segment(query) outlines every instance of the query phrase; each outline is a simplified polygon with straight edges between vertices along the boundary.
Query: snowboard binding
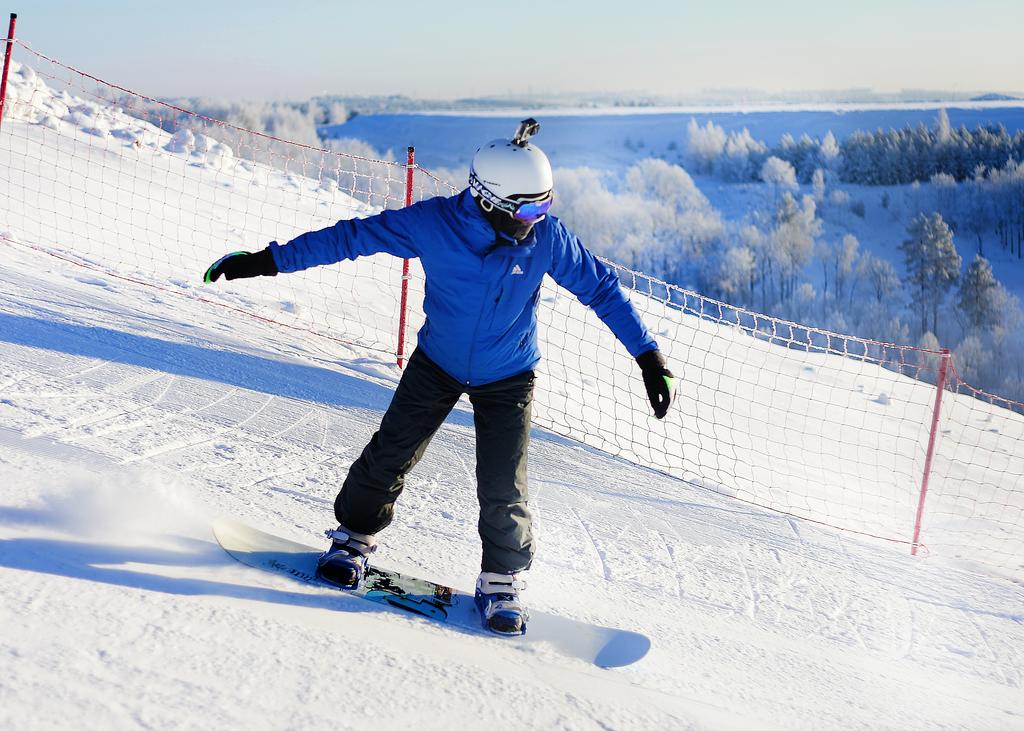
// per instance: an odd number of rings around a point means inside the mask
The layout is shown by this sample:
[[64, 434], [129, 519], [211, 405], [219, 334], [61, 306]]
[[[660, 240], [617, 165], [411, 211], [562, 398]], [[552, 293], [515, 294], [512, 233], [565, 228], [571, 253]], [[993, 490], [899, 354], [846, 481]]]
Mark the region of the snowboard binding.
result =
[[316, 575], [318, 579], [337, 588], [350, 590], [358, 588], [366, 573], [369, 557], [377, 548], [376, 540], [373, 535], [355, 533], [339, 525], [338, 529], [325, 531], [325, 535], [332, 539], [332, 545], [318, 558]]
[[482, 572], [477, 582], [474, 600], [481, 617], [483, 628], [495, 634], [507, 636], [518, 636], [526, 634], [527, 623], [529, 619], [529, 613], [520, 600], [519, 593], [527, 585], [515, 574], [503, 574], [491, 572]]

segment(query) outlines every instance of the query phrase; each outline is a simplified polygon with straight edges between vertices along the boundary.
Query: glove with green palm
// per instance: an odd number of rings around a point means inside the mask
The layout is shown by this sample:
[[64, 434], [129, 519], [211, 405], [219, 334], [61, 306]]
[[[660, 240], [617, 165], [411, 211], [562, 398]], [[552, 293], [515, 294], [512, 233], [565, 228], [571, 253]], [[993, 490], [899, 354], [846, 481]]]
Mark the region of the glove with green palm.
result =
[[279, 273], [269, 247], [258, 252], [253, 253], [242, 251], [232, 252], [220, 258], [205, 271], [203, 281], [207, 283], [216, 282], [219, 277], [223, 275], [227, 280], [259, 276], [275, 276]]
[[648, 397], [658, 419], [662, 419], [666, 414], [675, 394], [676, 380], [672, 372], [668, 369], [666, 360], [659, 350], [655, 349], [641, 354], [635, 359], [641, 369]]

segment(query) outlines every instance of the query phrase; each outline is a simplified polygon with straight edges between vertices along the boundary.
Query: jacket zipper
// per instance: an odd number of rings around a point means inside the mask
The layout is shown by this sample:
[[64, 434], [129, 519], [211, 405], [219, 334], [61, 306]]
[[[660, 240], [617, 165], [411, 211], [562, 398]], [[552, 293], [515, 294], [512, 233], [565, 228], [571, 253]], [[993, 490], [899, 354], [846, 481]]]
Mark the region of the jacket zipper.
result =
[[[467, 364], [467, 369], [465, 385], [471, 385], [472, 379], [472, 369], [473, 357], [475, 353], [479, 328], [484, 315], [485, 308], [481, 307], [477, 317], [473, 332]], [[493, 284], [497, 281], [497, 277], [489, 281], [483, 302], [487, 302], [493, 289]], [[499, 287], [498, 295], [495, 299], [494, 304], [495, 309], [503, 291], [503, 287]], [[481, 262], [481, 274], [486, 267], [486, 261], [487, 255]], [[499, 278], [502, 273], [501, 268], [499, 268]]]
[[474, 329], [470, 345], [470, 350], [467, 363], [467, 369], [465, 385], [469, 386], [471, 383], [472, 367], [473, 357], [475, 353], [477, 336], [479, 328], [483, 315], [482, 308], [481, 311], [478, 315]]

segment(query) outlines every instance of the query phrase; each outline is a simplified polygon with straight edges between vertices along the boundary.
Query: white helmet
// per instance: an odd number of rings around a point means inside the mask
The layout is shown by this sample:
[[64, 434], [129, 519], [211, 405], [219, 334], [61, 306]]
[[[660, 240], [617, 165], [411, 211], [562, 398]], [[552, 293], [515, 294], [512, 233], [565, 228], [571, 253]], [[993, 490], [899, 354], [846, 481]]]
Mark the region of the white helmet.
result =
[[535, 223], [544, 217], [552, 201], [553, 179], [551, 167], [547, 157], [540, 148], [528, 143], [528, 139], [539, 130], [539, 124], [533, 118], [522, 121], [513, 139], [496, 139], [481, 147], [474, 156], [469, 173], [469, 183], [472, 195], [477, 199], [485, 212], [502, 211], [523, 223]]

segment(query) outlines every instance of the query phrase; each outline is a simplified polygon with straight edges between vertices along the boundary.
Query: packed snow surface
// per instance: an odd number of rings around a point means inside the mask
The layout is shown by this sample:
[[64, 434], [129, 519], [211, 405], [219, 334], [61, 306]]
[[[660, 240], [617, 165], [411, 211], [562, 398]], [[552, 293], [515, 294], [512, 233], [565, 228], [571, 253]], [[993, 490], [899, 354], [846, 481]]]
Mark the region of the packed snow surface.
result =
[[[319, 591], [239, 565], [216, 546], [209, 528], [218, 515], [237, 519], [299, 541], [315, 543], [332, 521], [332, 500], [352, 461], [373, 433], [400, 374], [389, 358], [374, 350], [322, 342], [309, 334], [247, 318], [212, 302], [244, 308], [267, 302], [244, 288], [200, 288], [200, 270], [174, 270], [174, 257], [134, 270], [122, 237], [98, 227], [84, 237], [43, 220], [9, 198], [0, 204], [0, 480], [0, 726], [12, 728], [449, 728], [486, 726], [584, 729], [747, 728], [1019, 728], [1024, 722], [1024, 588], [1018, 583], [907, 555], [905, 546], [878, 544], [747, 505], [542, 430], [535, 431], [530, 454], [532, 502], [539, 550], [525, 598], [536, 610], [647, 634], [653, 649], [634, 666], [607, 671], [544, 646], [464, 633], [351, 597]], [[478, 568], [472, 415], [461, 405], [443, 427], [411, 476], [375, 561], [469, 591]], [[41, 130], [71, 125], [91, 136], [119, 140], [130, 124], [107, 111], [67, 106], [38, 121], [4, 120], [39, 163], [22, 178], [54, 188], [44, 173], [68, 157], [78, 166], [131, 170], [139, 199], [173, 200], [185, 177], [173, 161], [195, 154], [188, 175], [211, 180], [234, 160], [228, 151], [139, 127], [140, 162], [126, 163], [115, 141], [104, 150], [78, 138], [62, 138], [60, 148], [40, 149]], [[233, 241], [246, 240], [235, 190], [211, 184], [208, 205]], [[251, 169], [278, 197], [266, 196], [258, 214], [279, 222], [289, 187], [305, 182]], [[61, 205], [99, 211], [111, 205], [98, 171], [96, 185], [62, 190]], [[117, 261], [133, 279], [110, 276], [90, 262]], [[142, 286], [140, 271], [166, 273], [169, 287]], [[214, 255], [213, 242], [201, 240], [187, 256]], [[55, 241], [36, 240], [53, 227]]]
[[[540, 550], [527, 595], [536, 609], [647, 634], [654, 647], [640, 664], [607, 672], [551, 651], [455, 631], [353, 598], [316, 593], [234, 563], [214, 544], [209, 528], [212, 517], [225, 514], [306, 542], [331, 524], [331, 503], [346, 469], [374, 430], [397, 374], [391, 365], [282, 355], [283, 332], [182, 300], [91, 277], [31, 254], [8, 250], [0, 282], [0, 477], [6, 487], [0, 507], [0, 654], [0, 724], [11, 729], [80, 724], [95, 728], [172, 727], [450, 727], [485, 721], [517, 727], [610, 728], [1019, 728], [1023, 715], [1024, 591], [1014, 583], [946, 569], [836, 533], [747, 507], [540, 431], [529, 455]], [[411, 478], [377, 560], [385, 565], [470, 589], [478, 562], [471, 415], [459, 409], [444, 427]]]

